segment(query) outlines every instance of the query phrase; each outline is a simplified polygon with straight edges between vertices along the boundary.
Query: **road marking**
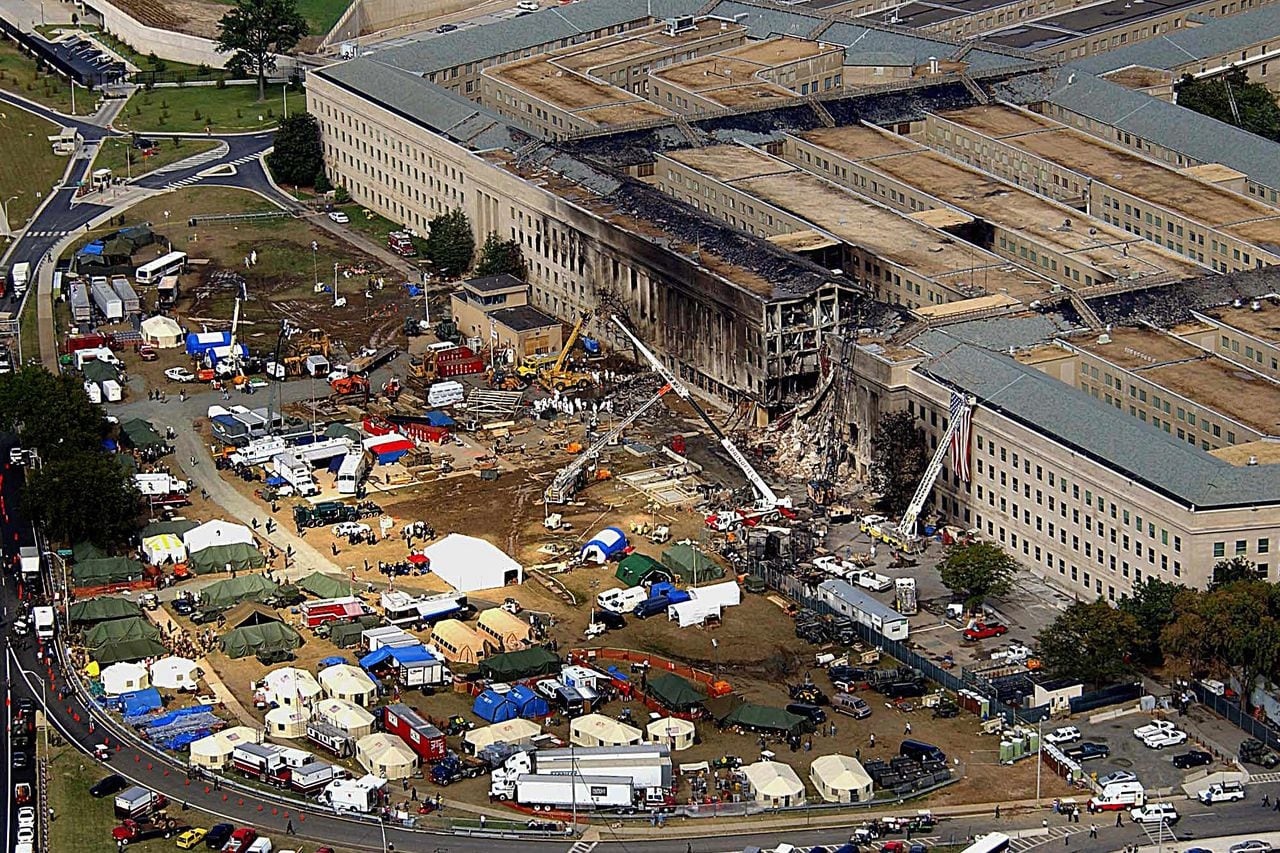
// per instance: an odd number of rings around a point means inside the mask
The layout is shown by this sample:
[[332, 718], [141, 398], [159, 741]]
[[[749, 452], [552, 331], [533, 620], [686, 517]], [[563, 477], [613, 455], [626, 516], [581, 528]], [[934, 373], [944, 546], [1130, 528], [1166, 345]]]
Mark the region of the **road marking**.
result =
[[1245, 784], [1263, 784], [1280, 782], [1280, 772], [1273, 772], [1269, 773], [1251, 774]]
[[1079, 833], [1088, 831], [1088, 827], [1081, 825], [1061, 826], [1050, 827], [1047, 835], [1034, 835], [1015, 838], [1010, 841], [1010, 849], [1020, 853]]
[[579, 841], [570, 847], [568, 853], [589, 853], [600, 843], [597, 841]]

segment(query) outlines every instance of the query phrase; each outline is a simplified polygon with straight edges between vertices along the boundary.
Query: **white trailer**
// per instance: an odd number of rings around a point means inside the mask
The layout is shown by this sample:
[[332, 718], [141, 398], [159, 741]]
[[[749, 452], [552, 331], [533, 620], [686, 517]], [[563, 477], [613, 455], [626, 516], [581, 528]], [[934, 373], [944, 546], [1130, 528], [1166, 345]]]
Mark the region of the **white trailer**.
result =
[[123, 276], [113, 276], [110, 283], [113, 289], [122, 302], [124, 313], [130, 315], [140, 313], [141, 307], [139, 298], [127, 279]]
[[33, 614], [36, 637], [41, 641], [52, 640], [55, 633], [55, 618], [53, 608], [48, 606], [33, 607]]
[[87, 288], [84, 282], [78, 281], [70, 283], [70, 303], [73, 322], [79, 325], [89, 324], [92, 320], [92, 308]]
[[91, 286], [91, 296], [94, 303], [105, 319], [110, 322], [121, 321], [124, 316], [124, 304], [106, 278], [100, 278], [94, 280]]
[[143, 495], [154, 496], [166, 496], [172, 494], [187, 494], [190, 490], [190, 482], [176, 478], [170, 474], [161, 472], [162, 473], [140, 473], [134, 475], [135, 485]]
[[654, 789], [668, 790], [672, 787], [673, 773], [669, 747], [661, 744], [642, 744], [631, 746], [540, 750], [533, 753], [521, 753], [511, 756], [502, 767], [494, 770], [492, 778], [513, 783], [521, 774], [565, 775], [600, 775], [621, 777], [629, 780], [634, 788], [643, 790]]
[[741, 589], [736, 581], [732, 580], [726, 582], [700, 587], [694, 587], [687, 590], [692, 599], [703, 602], [715, 603], [721, 606], [738, 606], [741, 602]]
[[29, 262], [20, 262], [13, 265], [10, 275], [13, 286], [13, 292], [15, 296], [22, 296], [26, 291], [29, 284], [30, 272], [31, 266]]
[[370, 773], [358, 779], [338, 779], [331, 782], [324, 788], [319, 797], [321, 802], [331, 807], [336, 811], [363, 814], [371, 813], [381, 806], [386, 791], [387, 781]]
[[[276, 436], [272, 436], [252, 441], [235, 452], [230, 458], [232, 462], [245, 464], [251, 466], [265, 463], [284, 452], [288, 445], [282, 437]], [[225, 409], [216, 414], [230, 414]], [[214, 417], [211, 406], [209, 418]]]
[[634, 804], [635, 792], [631, 781], [625, 777], [603, 776], [571, 776], [524, 774], [517, 778], [514, 785], [514, 798], [520, 805], [559, 808], [576, 808], [586, 810], [628, 808]]
[[295, 491], [299, 495], [305, 497], [318, 494], [319, 490], [312, 474], [311, 466], [305, 461], [293, 453], [284, 453], [273, 457], [271, 465], [273, 471], [285, 480]]
[[121, 402], [123, 392], [121, 385], [115, 380], [103, 380], [100, 384], [104, 400], [108, 402]]
[[37, 579], [41, 571], [41, 560], [38, 548], [31, 546], [22, 546], [19, 552], [20, 574], [23, 581], [29, 583]]
[[368, 470], [370, 462], [370, 454], [365, 449], [361, 448], [347, 453], [337, 473], [337, 489], [340, 494], [354, 495], [358, 492], [359, 486]]

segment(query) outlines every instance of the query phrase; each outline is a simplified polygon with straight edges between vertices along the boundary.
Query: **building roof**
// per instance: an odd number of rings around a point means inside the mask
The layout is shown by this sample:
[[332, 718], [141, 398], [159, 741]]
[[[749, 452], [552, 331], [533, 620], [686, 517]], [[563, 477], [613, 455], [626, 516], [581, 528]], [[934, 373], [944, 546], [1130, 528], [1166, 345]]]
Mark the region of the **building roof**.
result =
[[1163, 35], [1078, 60], [1074, 65], [1092, 74], [1101, 74], [1131, 65], [1138, 65], [1156, 69], [1171, 70], [1202, 60], [1208, 60], [1210, 65], [1216, 65], [1215, 59], [1232, 54], [1269, 36], [1280, 34], [1280, 7], [1268, 5], [1239, 14], [1222, 17], [1199, 17], [1196, 25], [1175, 30]]
[[319, 674], [319, 681], [329, 695], [337, 694], [350, 695], [361, 694], [372, 694], [376, 692], [376, 684], [361, 668], [348, 664], [337, 664], [321, 670]]
[[743, 772], [757, 795], [769, 797], [799, 796], [804, 794], [804, 785], [792, 767], [786, 764], [774, 761], [758, 761], [743, 768]]
[[559, 321], [530, 305], [519, 305], [501, 308], [490, 312], [489, 316], [496, 322], [516, 332], [530, 331], [559, 325]]
[[829, 788], [839, 790], [857, 790], [871, 787], [873, 781], [862, 765], [856, 758], [839, 754], [831, 754], [818, 757], [811, 764], [811, 779], [820, 780]]
[[819, 586], [833, 595], [847, 602], [861, 611], [871, 616], [879, 618], [885, 622], [903, 622], [907, 618], [897, 611], [843, 580], [831, 579], [822, 582]]
[[527, 284], [510, 273], [502, 273], [496, 275], [482, 276], [465, 280], [461, 283], [464, 288], [480, 293], [491, 293], [515, 289], [527, 289]]

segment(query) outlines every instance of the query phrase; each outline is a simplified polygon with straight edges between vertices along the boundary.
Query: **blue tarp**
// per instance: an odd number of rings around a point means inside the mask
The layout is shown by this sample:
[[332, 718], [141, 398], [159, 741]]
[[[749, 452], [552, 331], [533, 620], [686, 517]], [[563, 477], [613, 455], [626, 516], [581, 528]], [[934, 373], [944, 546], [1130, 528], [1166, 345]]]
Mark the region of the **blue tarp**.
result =
[[327, 471], [330, 473], [335, 473], [339, 471], [345, 459], [345, 455], [337, 455], [330, 459], [327, 466]]
[[548, 702], [525, 685], [515, 685], [507, 694], [507, 698], [511, 700], [516, 706], [519, 716], [528, 719], [535, 719], [547, 717], [550, 713]]
[[620, 670], [616, 665], [611, 665], [607, 667], [606, 672], [612, 679], [624, 682], [629, 682], [629, 675]]
[[369, 670], [391, 658], [394, 649], [385, 646], [360, 658], [359, 663], [362, 668]]
[[396, 450], [383, 453], [376, 453], [378, 465], [392, 464], [398, 461], [409, 451], [406, 450]]
[[284, 485], [287, 481], [281, 475], [269, 475], [264, 482], [266, 486], [277, 486]]
[[126, 718], [133, 717], [161, 708], [163, 704], [159, 693], [154, 687], [143, 690], [126, 693], [120, 696], [120, 701], [123, 714]]
[[422, 289], [418, 285], [412, 284], [407, 284], [407, 289], [409, 297], [418, 297], [422, 295]]
[[105, 244], [101, 241], [94, 241], [81, 248], [81, 254], [90, 255], [101, 256], [105, 248]]
[[519, 713], [515, 703], [490, 688], [478, 695], [473, 705], [473, 712], [482, 719], [490, 723], [504, 722], [518, 717]]
[[452, 427], [456, 425], [456, 421], [443, 411], [437, 411], [433, 410], [425, 413], [425, 418], [432, 426], [443, 427]]
[[328, 666], [341, 664], [345, 664], [348, 662], [346, 658], [342, 656], [331, 656], [320, 660], [319, 665], [324, 666]]
[[415, 662], [427, 661], [437, 659], [424, 646], [420, 645], [414, 646], [404, 646], [391, 649], [391, 656], [397, 664], [402, 665]]
[[117, 451], [118, 447], [118, 444], [115, 439], [107, 438], [102, 441], [103, 448], [109, 452], [113, 453]]
[[205, 704], [173, 710], [148, 721], [148, 727], [157, 728], [176, 723], [184, 717], [201, 714], [212, 713], [214, 706]]

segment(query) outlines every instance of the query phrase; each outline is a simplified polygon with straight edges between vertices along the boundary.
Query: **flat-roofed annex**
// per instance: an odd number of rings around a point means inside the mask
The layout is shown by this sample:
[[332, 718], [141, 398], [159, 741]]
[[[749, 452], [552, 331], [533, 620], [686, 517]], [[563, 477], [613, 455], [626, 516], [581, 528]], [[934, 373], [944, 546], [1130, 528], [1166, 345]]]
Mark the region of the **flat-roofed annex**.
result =
[[1280, 306], [1269, 299], [1259, 299], [1239, 306], [1223, 306], [1203, 311], [1202, 313], [1215, 319], [1232, 328], [1236, 329], [1275, 346], [1280, 346]]

